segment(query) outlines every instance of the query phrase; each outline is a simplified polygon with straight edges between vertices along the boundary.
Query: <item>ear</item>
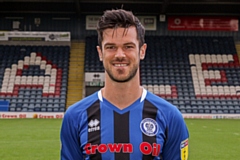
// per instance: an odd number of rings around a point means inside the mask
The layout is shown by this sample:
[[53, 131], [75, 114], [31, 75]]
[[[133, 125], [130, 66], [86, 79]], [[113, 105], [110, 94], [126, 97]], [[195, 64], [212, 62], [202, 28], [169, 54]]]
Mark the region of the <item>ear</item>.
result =
[[145, 43], [141, 46], [140, 51], [140, 58], [142, 61], [145, 57], [147, 46], [147, 44]]
[[101, 46], [97, 46], [98, 56], [99, 56], [99, 60], [102, 61], [103, 57], [102, 56], [102, 51], [100, 47]]

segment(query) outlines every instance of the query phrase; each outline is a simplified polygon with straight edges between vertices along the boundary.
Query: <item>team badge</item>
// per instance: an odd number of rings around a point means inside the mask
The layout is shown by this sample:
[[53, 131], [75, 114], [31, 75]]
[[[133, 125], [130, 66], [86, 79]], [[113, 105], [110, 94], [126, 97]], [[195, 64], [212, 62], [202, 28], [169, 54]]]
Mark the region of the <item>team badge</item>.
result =
[[148, 136], [155, 136], [157, 134], [159, 126], [158, 128], [158, 126], [157, 122], [154, 120], [150, 118], [146, 118], [142, 120], [140, 124], [140, 128], [143, 133]]
[[183, 141], [182, 141], [180, 146], [181, 152], [181, 160], [187, 160], [188, 158], [188, 139], [187, 139]]

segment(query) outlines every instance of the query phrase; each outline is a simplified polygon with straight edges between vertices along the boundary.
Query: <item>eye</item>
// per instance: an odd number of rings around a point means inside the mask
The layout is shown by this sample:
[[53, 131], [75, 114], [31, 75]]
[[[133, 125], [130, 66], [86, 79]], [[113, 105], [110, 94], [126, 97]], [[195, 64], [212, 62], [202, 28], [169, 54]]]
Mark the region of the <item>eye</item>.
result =
[[135, 47], [132, 45], [126, 45], [125, 48], [127, 49], [131, 49]]
[[105, 47], [107, 50], [112, 50], [116, 49], [116, 47], [111, 45], [109, 45]]

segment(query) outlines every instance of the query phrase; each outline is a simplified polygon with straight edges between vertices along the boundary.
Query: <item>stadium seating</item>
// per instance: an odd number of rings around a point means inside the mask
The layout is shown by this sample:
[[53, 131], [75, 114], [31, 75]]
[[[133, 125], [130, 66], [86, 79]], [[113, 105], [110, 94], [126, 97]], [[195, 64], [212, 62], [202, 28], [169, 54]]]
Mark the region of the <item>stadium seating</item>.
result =
[[[239, 113], [240, 97], [240, 65], [236, 50], [234, 41], [232, 37], [202, 37], [180, 36], [146, 36], [146, 42], [148, 45], [147, 52], [145, 60], [141, 61], [140, 68], [141, 84], [147, 89], [157, 95], [164, 98], [178, 107], [182, 113], [233, 113]], [[104, 71], [101, 63], [98, 59], [97, 52], [95, 48], [97, 44], [97, 36], [86, 37], [85, 72], [95, 72]]]
[[[9, 111], [20, 111], [25, 112], [44, 111], [55, 112], [64, 111], [65, 109], [66, 101], [67, 84], [70, 46], [24, 46], [4, 45], [0, 45], [0, 60], [1, 64], [0, 69], [0, 99], [9, 101], [10, 103]], [[65, 101], [59, 101], [60, 98]]]
[[86, 37], [85, 55], [84, 70], [86, 72], [102, 72], [104, 71], [103, 67], [102, 62], [99, 61], [99, 59], [98, 54], [96, 50], [97, 42], [97, 37], [95, 36], [89, 36], [91, 37]]

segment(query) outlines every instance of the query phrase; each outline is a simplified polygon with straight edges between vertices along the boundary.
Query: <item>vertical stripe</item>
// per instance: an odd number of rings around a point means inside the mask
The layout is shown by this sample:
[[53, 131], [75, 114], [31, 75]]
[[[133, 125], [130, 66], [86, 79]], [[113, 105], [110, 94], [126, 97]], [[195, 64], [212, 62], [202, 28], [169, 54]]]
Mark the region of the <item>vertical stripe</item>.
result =
[[139, 148], [139, 147], [142, 142], [142, 132], [140, 128], [140, 124], [142, 120], [143, 106], [144, 103], [140, 103], [141, 104], [137, 104], [139, 105], [135, 107], [135, 109], [130, 111], [130, 143], [133, 144], [133, 152], [134, 153], [130, 154], [130, 159], [137, 160], [141, 160], [142, 158], [142, 153]]
[[[101, 143], [104, 144], [112, 144], [114, 141], [114, 125], [113, 114], [113, 110], [109, 108], [111, 107], [104, 106], [107, 104], [103, 104], [103, 102], [100, 103], [101, 115]], [[106, 153], [102, 154], [102, 158], [103, 160], [114, 159], [114, 153], [110, 150], [109, 149]]]
[[[143, 117], [142, 117], [143, 119], [148, 118], [152, 118], [150, 119], [156, 120], [157, 110], [157, 109], [154, 105], [149, 102], [150, 101], [145, 100], [143, 110]], [[147, 142], [151, 144], [152, 145], [154, 144], [152, 143], [156, 143], [156, 136], [148, 136], [144, 134], [143, 135], [143, 142]], [[151, 154], [149, 155], [143, 155], [143, 160], [147, 160], [152, 159], [155, 157], [151, 155]]]
[[[100, 118], [101, 120], [100, 113], [100, 103], [101, 102], [97, 101], [92, 106], [87, 109], [88, 119], [88, 143], [90, 143], [92, 147], [94, 145], [99, 145], [101, 142], [101, 135], [100, 131], [101, 123]], [[90, 155], [90, 159], [96, 159], [101, 160], [101, 154], [100, 154], [97, 149], [96, 154], [92, 154]]]
[[[114, 113], [114, 143], [118, 144], [119, 143], [129, 143], [129, 112], [127, 112], [123, 114], [119, 114], [115, 112]], [[120, 153], [115, 153], [115, 160], [129, 160], [129, 153], [125, 153], [121, 152], [123, 151], [122, 149]]]

